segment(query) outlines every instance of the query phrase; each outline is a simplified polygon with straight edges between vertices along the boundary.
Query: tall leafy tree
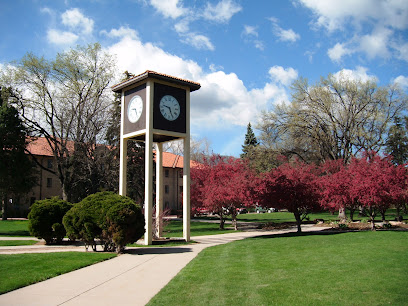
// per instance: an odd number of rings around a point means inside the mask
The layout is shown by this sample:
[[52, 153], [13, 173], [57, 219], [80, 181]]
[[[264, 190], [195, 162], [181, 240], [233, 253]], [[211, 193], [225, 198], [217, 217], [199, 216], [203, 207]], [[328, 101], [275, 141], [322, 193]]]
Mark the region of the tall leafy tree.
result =
[[25, 152], [26, 144], [27, 129], [23, 124], [20, 118], [17, 110], [13, 107], [8, 105], [8, 101], [11, 92], [11, 88], [1, 88], [0, 101], [0, 197], [2, 201], [2, 219], [6, 221], [9, 198], [29, 191], [35, 183], [35, 178], [33, 166], [28, 156]]
[[374, 80], [367, 81], [350, 79], [343, 75], [330, 75], [313, 85], [309, 84], [306, 79], [300, 78], [292, 84], [292, 103], [278, 105], [270, 112], [264, 112], [260, 126], [262, 142], [275, 146], [285, 155], [296, 155], [304, 160], [321, 162], [328, 159], [334, 160], [341, 159], [346, 163], [350, 162], [351, 157], [365, 150], [378, 150], [384, 147], [387, 133], [395, 118], [403, 113], [407, 108], [407, 95], [395, 86], [379, 87]]
[[[98, 175], [93, 165], [96, 161], [97, 142], [103, 140], [106, 129], [107, 115], [112, 103], [109, 85], [114, 73], [114, 62], [111, 56], [104, 52], [99, 44], [91, 44], [84, 47], [79, 47], [57, 54], [55, 60], [49, 60], [29, 53], [14, 65], [14, 69], [8, 69], [1, 75], [1, 82], [15, 88], [17, 105], [24, 122], [33, 132], [35, 136], [45, 136], [56, 160], [57, 166], [56, 174], [60, 180], [63, 190], [63, 198], [71, 201], [74, 186], [80, 186], [76, 180], [82, 170], [86, 177]], [[76, 148], [81, 147], [81, 154], [74, 154]], [[91, 182], [98, 182], [103, 180], [91, 180]], [[103, 173], [100, 178], [107, 177]]]

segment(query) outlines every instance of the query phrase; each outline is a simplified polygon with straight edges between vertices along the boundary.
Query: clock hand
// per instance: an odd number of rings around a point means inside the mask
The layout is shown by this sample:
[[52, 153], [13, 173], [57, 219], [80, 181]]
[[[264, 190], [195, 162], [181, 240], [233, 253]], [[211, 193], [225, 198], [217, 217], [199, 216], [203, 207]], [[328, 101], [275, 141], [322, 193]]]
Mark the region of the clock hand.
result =
[[137, 109], [136, 108], [132, 109], [135, 111], [137, 117], [138, 112], [137, 114]]
[[170, 107], [166, 105], [164, 105], [165, 107], [169, 109], [169, 114], [170, 112], [172, 119], [174, 117], [172, 111], [171, 107]]

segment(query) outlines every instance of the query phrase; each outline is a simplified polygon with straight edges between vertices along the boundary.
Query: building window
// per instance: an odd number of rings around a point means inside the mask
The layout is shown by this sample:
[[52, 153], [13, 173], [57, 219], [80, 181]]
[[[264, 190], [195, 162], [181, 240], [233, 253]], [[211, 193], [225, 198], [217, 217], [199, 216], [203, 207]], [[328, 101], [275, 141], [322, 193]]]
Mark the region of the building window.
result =
[[183, 186], [179, 186], [179, 193], [183, 193]]
[[179, 178], [183, 178], [183, 171], [179, 171]]
[[52, 159], [48, 159], [47, 162], [47, 167], [50, 169], [54, 168], [53, 167], [53, 163]]
[[168, 194], [169, 192], [169, 185], [165, 185], [165, 193]]
[[165, 169], [165, 177], [169, 177], [169, 170], [167, 169]]
[[52, 178], [47, 178], [47, 187], [50, 187], [48, 188], [52, 187]]

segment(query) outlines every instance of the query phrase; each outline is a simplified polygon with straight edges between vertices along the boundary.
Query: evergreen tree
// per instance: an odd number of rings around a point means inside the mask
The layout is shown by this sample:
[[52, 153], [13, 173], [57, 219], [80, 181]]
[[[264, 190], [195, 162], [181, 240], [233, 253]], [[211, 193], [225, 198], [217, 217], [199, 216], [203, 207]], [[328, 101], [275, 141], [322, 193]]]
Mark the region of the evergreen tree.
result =
[[239, 156], [241, 156], [241, 158], [245, 158], [249, 157], [250, 153], [253, 149], [259, 145], [259, 143], [253, 131], [250, 123], [248, 123], [247, 130], [245, 137], [244, 146], [243, 144], [242, 149], [243, 153]]
[[394, 163], [400, 165], [406, 163], [408, 160], [408, 139], [407, 130], [408, 118], [405, 116], [405, 128], [399, 117], [396, 117], [394, 121], [394, 125], [389, 129], [388, 138], [386, 142], [386, 152], [392, 156]]
[[27, 131], [20, 118], [18, 112], [15, 108], [8, 105], [8, 100], [11, 92], [11, 88], [0, 88], [0, 177], [0, 197], [2, 201], [2, 219], [6, 221], [9, 198], [13, 196], [27, 192], [34, 186], [35, 182], [34, 169], [31, 161], [25, 152]]

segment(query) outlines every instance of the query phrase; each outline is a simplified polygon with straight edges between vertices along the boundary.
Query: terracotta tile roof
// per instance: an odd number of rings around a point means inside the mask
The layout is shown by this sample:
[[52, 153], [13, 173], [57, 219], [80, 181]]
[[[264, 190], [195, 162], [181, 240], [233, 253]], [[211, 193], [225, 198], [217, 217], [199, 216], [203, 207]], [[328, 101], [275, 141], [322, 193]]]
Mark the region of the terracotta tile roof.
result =
[[41, 156], [53, 156], [53, 153], [46, 139], [47, 138], [39, 137], [32, 141], [31, 140], [27, 146], [27, 149], [31, 154]]
[[[31, 154], [39, 156], [47, 156], [52, 157], [53, 153], [45, 137], [39, 137], [27, 144], [27, 149]], [[170, 168], [178, 168], [183, 169], [183, 156], [178, 155], [168, 152], [163, 152], [163, 167]], [[195, 167], [200, 164], [194, 161], [190, 161], [190, 167]], [[72, 150], [73, 148], [73, 142], [68, 142], [69, 149]]]
[[[178, 155], [168, 152], [163, 152], [163, 167], [170, 168], [178, 168], [182, 169], [184, 165], [184, 160], [183, 156]], [[196, 167], [200, 164], [199, 163], [195, 161], [191, 160], [190, 161], [190, 166], [191, 168]]]
[[192, 81], [165, 74], [159, 73], [154, 71], [146, 70], [146, 71], [131, 78], [121, 82], [111, 87], [113, 92], [119, 92], [124, 88], [134, 83], [136, 83], [140, 81], [150, 77], [175, 83], [184, 85], [190, 88], [190, 91], [194, 91], [199, 89], [201, 86], [199, 83]]

